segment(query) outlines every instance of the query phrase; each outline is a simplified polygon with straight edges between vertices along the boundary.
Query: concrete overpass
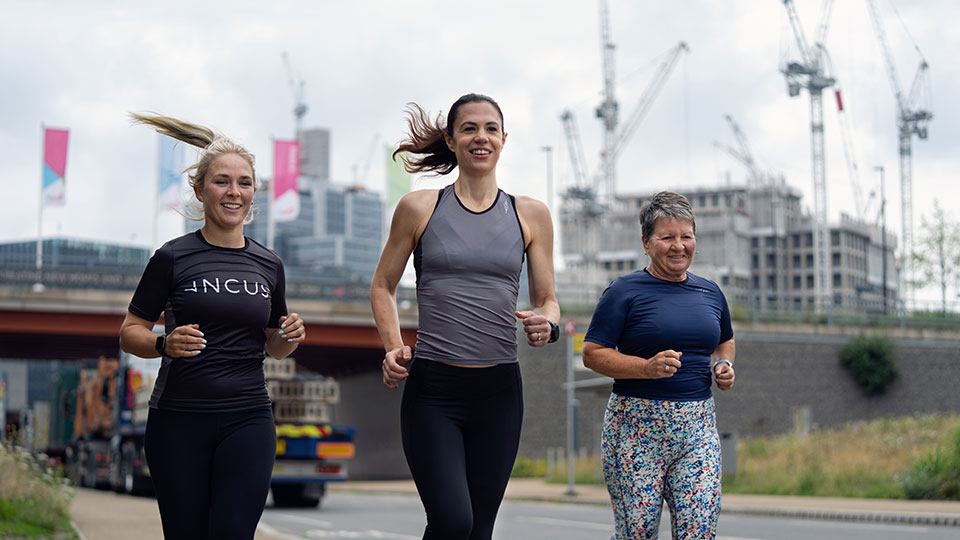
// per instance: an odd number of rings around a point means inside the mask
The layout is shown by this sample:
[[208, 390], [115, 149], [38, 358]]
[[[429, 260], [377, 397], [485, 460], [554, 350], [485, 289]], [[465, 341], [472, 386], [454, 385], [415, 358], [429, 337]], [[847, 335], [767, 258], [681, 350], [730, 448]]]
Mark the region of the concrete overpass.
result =
[[[0, 359], [77, 360], [95, 359], [101, 355], [114, 356], [118, 355], [118, 335], [132, 292], [88, 289], [48, 289], [39, 293], [29, 289], [0, 286]], [[337, 302], [288, 299], [288, 309], [301, 315], [307, 325], [307, 338], [294, 355], [302, 366], [328, 376], [340, 376], [367, 371], [379, 371], [383, 349], [368, 302], [349, 301]], [[404, 341], [412, 345], [416, 338], [416, 307], [400, 312]]]

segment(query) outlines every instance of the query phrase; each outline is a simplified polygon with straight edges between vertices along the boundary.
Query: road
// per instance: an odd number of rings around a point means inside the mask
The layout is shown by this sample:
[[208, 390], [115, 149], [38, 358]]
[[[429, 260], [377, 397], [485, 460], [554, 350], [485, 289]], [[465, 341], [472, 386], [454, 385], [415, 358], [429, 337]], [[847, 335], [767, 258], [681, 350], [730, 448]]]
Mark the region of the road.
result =
[[[267, 507], [261, 521], [261, 531], [285, 540], [322, 539], [420, 540], [423, 530], [424, 516], [421, 504], [415, 496], [369, 494], [331, 493], [325, 498], [321, 509], [296, 510]], [[958, 532], [955, 527], [867, 523], [830, 520], [795, 519], [723, 514], [718, 529], [718, 540], [900, 540], [906, 538], [922, 540], [956, 540]], [[494, 535], [495, 540], [608, 540], [613, 532], [613, 516], [609, 506], [595, 505], [506, 501], [501, 509]], [[661, 539], [670, 539], [669, 514], [665, 512], [661, 525]]]

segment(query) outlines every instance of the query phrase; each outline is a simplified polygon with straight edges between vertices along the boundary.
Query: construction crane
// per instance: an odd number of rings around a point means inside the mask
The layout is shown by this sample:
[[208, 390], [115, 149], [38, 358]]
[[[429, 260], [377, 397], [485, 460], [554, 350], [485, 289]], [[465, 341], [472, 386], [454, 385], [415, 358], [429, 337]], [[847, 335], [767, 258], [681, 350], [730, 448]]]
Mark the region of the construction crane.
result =
[[290, 63], [287, 51], [283, 51], [282, 56], [289, 84], [294, 102], [293, 112], [295, 121], [295, 134], [298, 141], [302, 130], [302, 124], [303, 118], [307, 112], [308, 108], [304, 101], [304, 91], [305, 81], [297, 75], [295, 75]]
[[613, 151], [613, 160], [614, 164], [625, 146], [648, 111], [654, 99], [661, 89], [666, 79], [672, 70], [681, 53], [690, 51], [687, 45], [681, 41], [668, 52], [666, 57], [660, 65], [653, 80], [639, 99], [633, 111], [627, 118], [614, 140]]
[[352, 165], [354, 186], [365, 186], [374, 156], [378, 154], [380, 138], [380, 133], [375, 133], [370, 143], [364, 158], [361, 163], [356, 163]]
[[600, 119], [603, 125], [603, 149], [601, 154], [600, 171], [599, 177], [602, 182], [604, 195], [612, 199], [616, 186], [616, 165], [613, 149], [615, 145], [616, 130], [619, 122], [619, 106], [615, 96], [615, 66], [614, 57], [615, 45], [612, 41], [610, 27], [608, 6], [606, 0], [599, 0], [599, 13], [601, 57], [602, 62], [604, 99], [595, 111], [596, 117]]
[[623, 126], [619, 126], [619, 105], [615, 96], [614, 44], [611, 38], [609, 15], [606, 0], [600, 0], [600, 39], [603, 75], [603, 100], [595, 111], [603, 126], [603, 145], [597, 175], [589, 175], [585, 161], [580, 136], [573, 113], [566, 109], [561, 116], [575, 179], [574, 185], [568, 187], [564, 192], [563, 223], [571, 225], [579, 232], [577, 245], [572, 247], [571, 253], [580, 253], [587, 274], [591, 273], [595, 253], [603, 244], [603, 239], [595, 236], [602, 229], [601, 222], [611, 206], [616, 192], [616, 168], [617, 158], [643, 118], [673, 67], [680, 54], [688, 49], [685, 43], [681, 42], [670, 51], [660, 66], [652, 82], [640, 98], [635, 108]]
[[802, 88], [806, 88], [810, 96], [812, 173], [814, 200], [814, 212], [813, 221], [815, 310], [820, 313], [831, 299], [831, 284], [827, 277], [827, 268], [828, 256], [826, 215], [827, 211], [827, 203], [825, 179], [824, 138], [823, 120], [822, 91], [835, 83], [835, 79], [827, 75], [824, 64], [825, 51], [824, 44], [833, 0], [824, 0], [817, 38], [812, 47], [808, 44], [792, 0], [782, 0], [788, 15], [801, 56], [801, 61], [789, 61], [780, 69], [786, 78], [789, 97], [798, 97]]
[[565, 136], [572, 168], [574, 175], [574, 185], [577, 189], [593, 191], [588, 178], [587, 173], [587, 169], [584, 157], [582, 142], [573, 112], [568, 109], [563, 112], [560, 117], [563, 124]]
[[748, 186], [755, 186], [763, 183], [764, 178], [764, 174], [757, 165], [750, 149], [745, 135], [738, 124], [731, 115], [727, 114], [724, 117], [733, 132], [737, 142], [737, 149], [726, 144], [718, 142], [714, 142], [715, 146], [724, 150], [738, 161], [742, 163], [746, 168], [748, 172]]
[[932, 112], [919, 104], [920, 94], [926, 88], [928, 64], [917, 46], [915, 48], [920, 57], [920, 62], [911, 87], [910, 93], [905, 97], [901, 89], [892, 55], [887, 43], [885, 31], [873, 0], [867, 0], [867, 4], [880, 45], [888, 76], [895, 96], [899, 146], [900, 170], [902, 237], [902, 254], [904, 283], [909, 284], [912, 279], [913, 221], [912, 188], [912, 136], [916, 135], [920, 140], [925, 140], [928, 134], [926, 125], [933, 117]]
[[689, 50], [684, 42], [679, 42], [669, 53], [658, 69], [654, 79], [641, 96], [633, 111], [621, 128], [619, 124], [619, 105], [615, 96], [615, 70], [614, 57], [615, 45], [612, 41], [607, 0], [600, 0], [600, 35], [604, 90], [604, 98], [595, 111], [603, 126], [603, 145], [598, 181], [602, 184], [597, 191], [607, 198], [612, 199], [616, 191], [616, 168], [617, 158], [645, 115], [681, 53]]

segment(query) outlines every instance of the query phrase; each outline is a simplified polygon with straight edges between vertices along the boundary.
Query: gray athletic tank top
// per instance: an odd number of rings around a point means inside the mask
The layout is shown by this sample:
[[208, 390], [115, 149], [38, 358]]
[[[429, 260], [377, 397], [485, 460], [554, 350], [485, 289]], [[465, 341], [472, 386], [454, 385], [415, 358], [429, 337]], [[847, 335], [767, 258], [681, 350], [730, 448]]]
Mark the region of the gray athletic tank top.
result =
[[519, 279], [524, 258], [524, 241], [513, 197], [500, 190], [492, 206], [481, 212], [474, 212], [464, 207], [456, 195], [453, 186], [449, 185], [439, 191], [436, 207], [414, 251], [419, 317], [418, 339], [415, 354], [416, 358], [465, 365], [517, 363], [516, 310], [519, 291]]

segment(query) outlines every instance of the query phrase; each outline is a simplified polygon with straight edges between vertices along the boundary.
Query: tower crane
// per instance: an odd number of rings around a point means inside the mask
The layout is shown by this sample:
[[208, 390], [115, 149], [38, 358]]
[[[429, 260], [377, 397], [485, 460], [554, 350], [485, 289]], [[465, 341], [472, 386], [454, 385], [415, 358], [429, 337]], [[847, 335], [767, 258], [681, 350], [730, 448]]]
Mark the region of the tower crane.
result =
[[820, 313], [830, 299], [831, 284], [827, 278], [827, 227], [826, 223], [827, 203], [825, 179], [824, 141], [822, 91], [835, 83], [835, 79], [827, 74], [823, 64], [825, 50], [824, 45], [833, 0], [824, 0], [817, 38], [813, 46], [809, 46], [792, 0], [783, 0], [801, 56], [801, 61], [789, 61], [780, 69], [786, 78], [789, 97], [798, 97], [801, 89], [806, 88], [810, 97], [812, 173], [814, 198], [814, 213], [813, 217], [815, 310]]
[[648, 111], [654, 99], [661, 89], [666, 79], [672, 70], [681, 53], [690, 51], [685, 42], [681, 41], [668, 52], [666, 57], [660, 65], [653, 80], [639, 99], [634, 109], [627, 118], [613, 142], [612, 160], [615, 165], [617, 158], [635, 131], [637, 127]]
[[368, 177], [374, 155], [376, 155], [379, 147], [380, 133], [375, 133], [370, 143], [362, 163], [356, 163], [352, 165], [354, 180], [354, 185], [359, 186], [364, 186]]
[[573, 113], [566, 109], [561, 116], [575, 178], [575, 185], [568, 187], [564, 194], [563, 222], [574, 226], [579, 232], [580, 242], [569, 251], [581, 253], [587, 274], [593, 270], [594, 255], [602, 242], [600, 238], [593, 238], [613, 200], [616, 189], [616, 166], [617, 158], [643, 118], [673, 67], [680, 54], [688, 50], [686, 44], [681, 42], [669, 51], [667, 57], [660, 65], [654, 79], [640, 98], [635, 108], [623, 126], [619, 126], [619, 105], [615, 96], [615, 75], [614, 56], [615, 46], [611, 38], [609, 12], [606, 0], [600, 0], [600, 39], [603, 75], [603, 100], [595, 111], [603, 126], [603, 144], [598, 171], [595, 175], [589, 176], [585, 162], [580, 136]]
[[757, 165], [750, 149], [745, 135], [738, 124], [731, 115], [727, 114], [724, 117], [733, 132], [737, 142], [737, 148], [718, 142], [713, 143], [718, 147], [724, 150], [733, 157], [744, 165], [748, 172], [748, 185], [753, 186], [762, 183], [764, 175]]
[[608, 6], [606, 0], [600, 0], [599, 5], [600, 42], [604, 89], [604, 99], [595, 111], [596, 117], [600, 119], [603, 125], [603, 149], [601, 154], [600, 173], [599, 177], [602, 181], [604, 194], [610, 198], [615, 194], [616, 173], [616, 163], [613, 150], [615, 143], [616, 132], [619, 120], [619, 105], [615, 97], [615, 71], [614, 54], [615, 46], [611, 37]]
[[880, 45], [887, 72], [896, 101], [896, 114], [898, 131], [900, 166], [903, 273], [905, 283], [909, 283], [912, 278], [911, 262], [913, 245], [912, 165], [912, 136], [916, 135], [921, 140], [925, 140], [928, 134], [926, 124], [933, 118], [933, 114], [919, 103], [921, 92], [927, 84], [928, 63], [915, 45], [916, 50], [920, 55], [920, 62], [909, 93], [906, 97], [902, 92], [893, 59], [886, 39], [886, 35], [873, 0], [867, 0], [869, 11]]
[[666, 59], [661, 63], [653, 80], [641, 97], [622, 127], [619, 126], [619, 105], [615, 96], [615, 72], [614, 57], [615, 45], [612, 41], [609, 18], [609, 12], [606, 0], [600, 0], [600, 37], [604, 90], [604, 98], [595, 111], [596, 117], [600, 119], [604, 129], [600, 168], [598, 180], [602, 185], [602, 192], [605, 197], [612, 198], [616, 190], [616, 165], [618, 156], [645, 115], [681, 53], [689, 50], [686, 44], [681, 41], [669, 52]]
[[287, 52], [283, 51], [282, 56], [289, 84], [294, 102], [294, 106], [293, 110], [295, 121], [295, 134], [298, 140], [302, 129], [302, 120], [308, 110], [307, 106], [304, 102], [304, 91], [305, 81], [297, 75], [295, 76], [294, 72], [291, 66]]
[[592, 193], [592, 187], [589, 183], [586, 171], [587, 171], [581, 139], [574, 115], [568, 108], [561, 115], [565, 136], [575, 180], [575, 186], [578, 190], [589, 191]]

